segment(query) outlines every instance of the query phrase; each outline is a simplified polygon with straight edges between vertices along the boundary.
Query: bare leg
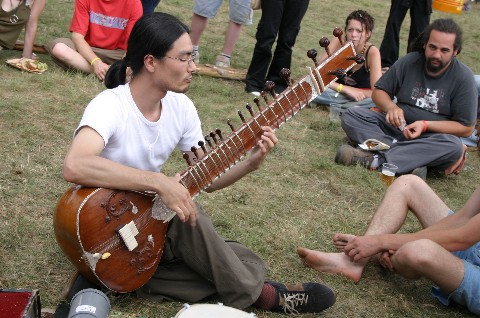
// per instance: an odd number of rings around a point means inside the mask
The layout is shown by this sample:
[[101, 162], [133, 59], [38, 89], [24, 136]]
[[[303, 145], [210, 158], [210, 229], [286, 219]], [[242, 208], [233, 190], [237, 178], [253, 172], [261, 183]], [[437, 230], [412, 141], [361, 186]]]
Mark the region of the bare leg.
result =
[[242, 25], [234, 22], [233, 21], [229, 21], [229, 23], [224, 41], [224, 44], [222, 53], [224, 53], [231, 56], [233, 52], [236, 42], [237, 42], [241, 32]]
[[430, 187], [421, 179], [413, 175], [405, 175], [398, 178], [388, 189], [381, 203], [373, 217], [369, 225], [365, 235], [396, 233], [404, 223], [409, 210], [417, 217], [423, 228], [425, 228], [437, 222], [448, 215], [449, 209], [446, 205]]
[[404, 277], [414, 279], [424, 277], [432, 281], [441, 288], [443, 292], [449, 294], [459, 287], [464, 278], [464, 264], [461, 260], [436, 243], [430, 240], [422, 239], [405, 244], [393, 255], [391, 259], [395, 269], [398, 272]]
[[[365, 235], [395, 233], [402, 227], [409, 210], [413, 212], [419, 220], [424, 228], [435, 223], [448, 215], [449, 208], [443, 202], [424, 181], [417, 177], [412, 175], [405, 175], [398, 178], [388, 189], [380, 205], [371, 221]], [[369, 259], [363, 259], [358, 263], [351, 262], [349, 257], [343, 253], [326, 253], [306, 249], [301, 247], [296, 250], [305, 265], [319, 271], [336, 274], [342, 274], [356, 282], [360, 280], [364, 267]], [[341, 250], [346, 245], [342, 242], [347, 242], [356, 236], [346, 234], [336, 234], [334, 237], [334, 245]]]
[[93, 71], [88, 61], [86, 61], [84, 57], [74, 50], [68, 46], [62, 43], [57, 43], [52, 49], [51, 54], [55, 57], [71, 67], [72, 68], [76, 69], [88, 74], [93, 72]]
[[[448, 215], [449, 208], [445, 204], [428, 185], [419, 178], [411, 175], [404, 175], [388, 188], [388, 189], [381, 203], [373, 217], [364, 235], [396, 233], [404, 223], [409, 210], [417, 217], [423, 228], [425, 228], [437, 222]], [[333, 238], [334, 245], [338, 250], [342, 251], [347, 243], [357, 236], [350, 234], [336, 233]]]
[[190, 34], [191, 40], [193, 45], [198, 46], [202, 35], [208, 24], [208, 18], [198, 15], [194, 13], [192, 17], [191, 26], [191, 30]]

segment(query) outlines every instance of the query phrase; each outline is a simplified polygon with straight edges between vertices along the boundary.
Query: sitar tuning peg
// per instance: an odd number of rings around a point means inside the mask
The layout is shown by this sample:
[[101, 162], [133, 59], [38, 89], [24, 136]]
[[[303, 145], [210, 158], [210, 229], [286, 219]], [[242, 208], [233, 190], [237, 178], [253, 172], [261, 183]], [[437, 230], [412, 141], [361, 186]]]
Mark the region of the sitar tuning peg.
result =
[[346, 60], [354, 60], [357, 64], [361, 64], [365, 62], [365, 58], [364, 58], [363, 54], [358, 54], [354, 56], [347, 57]]
[[210, 134], [209, 134], [216, 146], [218, 144], [217, 137], [216, 139], [216, 134], [212, 131], [211, 130]]
[[212, 141], [211, 143], [210, 137], [211, 136], [207, 135], [206, 134], [205, 139], [208, 144], [210, 148], [213, 148]]
[[330, 40], [326, 37], [322, 37], [319, 41], [319, 45], [324, 48], [326, 52], [329, 57], [331, 56], [331, 53], [328, 47], [330, 43]]
[[358, 64], [363, 64], [365, 61], [365, 56], [364, 58], [363, 54], [358, 54], [357, 56], [356, 54], [355, 62]]
[[223, 141], [223, 138], [221, 130], [218, 128], [215, 130], [216, 133], [219, 137], [220, 141]]
[[246, 108], [249, 112], [252, 117], [254, 117], [254, 113], [252, 107], [248, 102], [245, 107], [246, 107]]
[[197, 160], [198, 160], [199, 156], [197, 150], [197, 149], [194, 145], [193, 147], [192, 145], [191, 150], [194, 154]]
[[275, 82], [271, 81], [266, 81], [265, 85], [267, 93], [268, 91], [272, 97], [273, 98], [275, 98], [276, 94], [275, 90], [274, 90], [276, 85]]
[[337, 27], [333, 29], [333, 35], [338, 38], [342, 46], [345, 44], [345, 41], [343, 37], [343, 32], [344, 34], [343, 30]]
[[315, 67], [318, 67], [319, 63], [318, 65], [317, 57], [318, 53], [317, 50], [313, 49], [311, 49], [307, 51], [307, 57], [311, 59], [314, 63]]
[[227, 121], [227, 125], [229, 126], [233, 133], [234, 131], [235, 133], [235, 129], [231, 121], [231, 119], [228, 119]]
[[253, 100], [260, 112], [262, 109], [262, 108], [260, 104], [260, 101], [258, 97], [255, 97], [254, 100]]
[[262, 90], [261, 95], [263, 98], [266, 104], [270, 103], [269, 102], [268, 99], [267, 92], [263, 91]]
[[240, 118], [243, 123], [246, 123], [246, 121], [241, 111], [239, 110], [238, 109], [238, 114]]
[[334, 71], [328, 71], [328, 74], [333, 75], [334, 75], [338, 78], [336, 79], [341, 79], [345, 77], [346, 75], [346, 71], [342, 68], [340, 68]]
[[185, 154], [184, 152], [183, 157], [189, 166], [192, 166], [192, 161], [191, 163], [190, 157], [186, 152]]
[[207, 151], [205, 147], [205, 142], [201, 140], [198, 142], [198, 144], [204, 153], [205, 154], [207, 154]]
[[[292, 83], [293, 85], [293, 80], [291, 78], [291, 73], [290, 69], [286, 68], [282, 68], [279, 74], [280, 78], [281, 78], [290, 86]], [[308, 56], [308, 53], [307, 54]]]

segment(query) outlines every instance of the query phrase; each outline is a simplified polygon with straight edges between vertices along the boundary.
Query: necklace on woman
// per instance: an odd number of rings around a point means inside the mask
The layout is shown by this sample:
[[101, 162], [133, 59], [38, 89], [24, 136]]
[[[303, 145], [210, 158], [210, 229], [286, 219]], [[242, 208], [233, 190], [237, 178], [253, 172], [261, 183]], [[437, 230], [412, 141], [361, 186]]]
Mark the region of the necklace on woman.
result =
[[12, 9], [12, 14], [10, 18], [10, 22], [13, 24], [18, 22], [19, 18], [16, 14], [18, 8], [22, 2], [24, 0], [20, 0], [16, 8], [14, 10], [13, 8], [13, 4], [12, 0], [10, 0], [11, 7], [13, 10]]
[[364, 55], [366, 48], [366, 43], [365, 43], [361, 52], [360, 55], [364, 56]]

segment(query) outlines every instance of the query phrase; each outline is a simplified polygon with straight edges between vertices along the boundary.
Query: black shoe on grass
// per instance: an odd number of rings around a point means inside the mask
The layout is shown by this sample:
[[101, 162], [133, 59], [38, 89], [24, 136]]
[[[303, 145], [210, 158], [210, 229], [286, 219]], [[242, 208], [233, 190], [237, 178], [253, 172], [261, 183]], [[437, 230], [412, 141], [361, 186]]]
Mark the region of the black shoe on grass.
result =
[[276, 301], [275, 306], [270, 310], [275, 311], [283, 311], [288, 314], [313, 313], [318, 313], [330, 307], [335, 303], [336, 299], [335, 293], [328, 287], [319, 283], [307, 283], [292, 285], [285, 285], [280, 283], [268, 281], [276, 290]]

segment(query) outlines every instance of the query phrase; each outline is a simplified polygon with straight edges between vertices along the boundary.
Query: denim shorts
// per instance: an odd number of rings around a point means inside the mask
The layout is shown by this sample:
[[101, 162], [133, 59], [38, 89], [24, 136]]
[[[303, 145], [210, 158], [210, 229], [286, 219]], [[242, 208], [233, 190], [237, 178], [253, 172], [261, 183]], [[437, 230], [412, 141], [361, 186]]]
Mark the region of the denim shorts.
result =
[[432, 286], [432, 293], [435, 298], [443, 304], [447, 306], [453, 301], [468, 308], [469, 311], [480, 316], [480, 241], [466, 250], [453, 252], [452, 254], [463, 260], [465, 272], [463, 280], [460, 286], [454, 291], [448, 295], [442, 292], [438, 286]]
[[[253, 11], [251, 8], [251, 0], [229, 0], [229, 20], [242, 25], [252, 25]], [[211, 18], [215, 17], [223, 1], [224, 0], [194, 0], [194, 13], [207, 18]]]

